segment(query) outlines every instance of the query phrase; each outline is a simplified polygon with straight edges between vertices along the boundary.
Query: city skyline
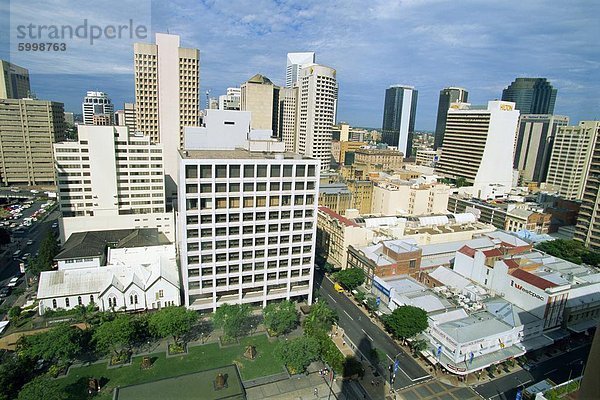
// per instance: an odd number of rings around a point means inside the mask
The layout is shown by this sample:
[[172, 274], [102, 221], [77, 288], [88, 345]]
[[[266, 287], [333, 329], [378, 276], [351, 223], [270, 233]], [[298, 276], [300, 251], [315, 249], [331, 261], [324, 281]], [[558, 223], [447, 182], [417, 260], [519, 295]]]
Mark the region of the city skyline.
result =
[[[402, 82], [419, 88], [420, 96], [415, 129], [434, 131], [439, 90], [448, 86], [468, 87], [472, 104], [484, 104], [489, 100], [501, 98], [502, 92], [516, 77], [546, 77], [558, 91], [555, 113], [569, 116], [573, 122], [598, 118], [600, 114], [598, 63], [598, 49], [591, 45], [595, 28], [592, 19], [595, 4], [571, 6], [567, 15], [540, 2], [520, 4], [519, 15], [529, 15], [526, 25], [514, 18], [515, 6], [511, 3], [499, 5], [478, 4], [477, 10], [467, 4], [445, 4], [437, 1], [411, 2], [386, 2], [375, 3], [364, 11], [358, 3], [348, 3], [341, 7], [333, 2], [327, 4], [277, 5], [267, 2], [233, 8], [211, 3], [192, 7], [179, 1], [168, 7], [154, 2], [149, 12], [162, 18], [151, 19], [150, 32], [145, 40], [100, 41], [92, 47], [76, 48], [62, 64], [48, 64], [48, 55], [19, 54], [15, 51], [0, 56], [30, 70], [33, 90], [39, 98], [64, 102], [66, 110], [78, 112], [78, 103], [86, 90], [95, 89], [108, 92], [117, 108], [134, 98], [132, 58], [132, 41], [152, 42], [154, 32], [170, 32], [181, 36], [182, 46], [201, 49], [201, 101], [204, 107], [206, 89], [215, 97], [226, 92], [226, 88], [239, 85], [258, 72], [267, 76], [277, 85], [285, 85], [286, 53], [298, 51], [314, 51], [320, 63], [337, 68], [339, 85], [338, 120], [357, 126], [379, 127], [383, 112], [383, 102], [379, 93], [390, 85]], [[130, 1], [124, 1], [121, 8], [91, 11], [85, 5], [77, 13], [61, 10], [61, 20], [75, 24], [83, 18], [114, 22], [137, 15]], [[60, 1], [52, 1], [47, 4], [11, 4], [11, 20], [33, 13], [55, 17]], [[452, 27], [441, 24], [443, 20], [455, 21]], [[269, 19], [262, 19], [260, 15], [272, 15]]]

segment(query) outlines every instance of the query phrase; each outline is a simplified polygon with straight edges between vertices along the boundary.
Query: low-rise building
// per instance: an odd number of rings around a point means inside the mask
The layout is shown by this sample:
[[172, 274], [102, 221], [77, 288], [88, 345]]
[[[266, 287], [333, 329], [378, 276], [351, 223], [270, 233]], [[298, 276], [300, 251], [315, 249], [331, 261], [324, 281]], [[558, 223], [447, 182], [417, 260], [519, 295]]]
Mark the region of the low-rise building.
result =
[[548, 233], [551, 219], [551, 214], [536, 212], [529, 210], [519, 209], [517, 208], [507, 212], [506, 216], [505, 229], [506, 231], [513, 232], [528, 231], [537, 234], [544, 234]]
[[405, 275], [415, 277], [419, 274], [422, 254], [422, 250], [413, 240], [392, 240], [365, 247], [360, 247], [348, 246], [347, 268], [361, 268], [365, 273], [366, 278], [365, 283], [367, 287], [372, 287], [375, 275], [382, 278]]
[[351, 208], [358, 210], [359, 214], [363, 215], [366, 214], [370, 214], [372, 211], [372, 201], [373, 189], [374, 185], [373, 181], [367, 180], [348, 180], [346, 183], [349, 191], [352, 193], [352, 201]]
[[330, 184], [322, 184], [319, 188], [319, 192], [318, 205], [326, 207], [339, 214], [344, 214], [347, 209], [353, 208], [352, 197], [353, 199], [352, 193], [345, 183], [334, 183]]
[[422, 148], [417, 150], [416, 155], [415, 163], [418, 165], [422, 165], [426, 166], [431, 167], [435, 166], [435, 163], [439, 160], [441, 153], [441, 148], [435, 150], [428, 148]]
[[179, 277], [175, 247], [166, 237], [156, 229], [127, 229], [121, 230], [73, 233], [55, 260], [58, 270], [41, 272], [38, 288], [39, 312], [42, 316], [46, 310], [72, 309], [78, 306], [87, 306], [92, 303], [102, 310], [136, 311], [154, 309], [172, 305], [179, 306], [181, 302]]
[[360, 246], [366, 246], [373, 238], [374, 232], [361, 226], [349, 219], [344, 217], [324, 206], [319, 206], [317, 222], [317, 253], [336, 268], [346, 268], [347, 262], [347, 249], [349, 245]]
[[421, 184], [415, 181], [386, 180], [376, 183], [373, 189], [372, 212], [375, 214], [390, 215], [421, 215], [445, 213], [447, 209], [448, 201], [450, 190], [449, 186], [441, 184]]

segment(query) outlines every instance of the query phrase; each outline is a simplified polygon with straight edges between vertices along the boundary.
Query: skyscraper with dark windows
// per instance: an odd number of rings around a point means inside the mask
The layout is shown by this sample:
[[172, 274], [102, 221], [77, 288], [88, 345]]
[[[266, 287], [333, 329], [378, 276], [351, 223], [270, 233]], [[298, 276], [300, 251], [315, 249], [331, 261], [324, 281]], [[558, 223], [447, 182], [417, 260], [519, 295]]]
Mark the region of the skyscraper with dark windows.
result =
[[516, 78], [516, 80], [503, 90], [502, 97], [502, 101], [510, 101], [516, 103], [516, 108], [523, 114], [553, 114], [557, 93], [557, 89], [553, 88], [546, 78]]
[[441, 90], [440, 92], [436, 126], [434, 140], [434, 150], [442, 146], [446, 125], [447, 113], [451, 103], [460, 102], [465, 104], [468, 100], [468, 92], [466, 89], [457, 87], [449, 87]]
[[401, 85], [392, 85], [386, 91], [382, 129], [383, 133], [382, 137], [382, 141], [390, 146], [395, 146], [407, 157], [412, 156], [412, 144], [414, 132], [415, 121], [418, 91], [411, 86]]

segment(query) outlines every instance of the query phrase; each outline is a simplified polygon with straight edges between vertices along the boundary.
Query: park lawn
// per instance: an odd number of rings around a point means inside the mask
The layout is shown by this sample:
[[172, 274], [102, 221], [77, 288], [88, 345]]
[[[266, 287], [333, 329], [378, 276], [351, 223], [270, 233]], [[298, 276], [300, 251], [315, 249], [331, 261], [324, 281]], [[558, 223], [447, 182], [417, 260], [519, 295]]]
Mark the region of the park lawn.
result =
[[[240, 344], [222, 348], [216, 343], [198, 346], [190, 347], [188, 355], [167, 358], [164, 352], [149, 355], [153, 362], [152, 368], [145, 370], [140, 369], [142, 356], [134, 357], [131, 365], [113, 369], [107, 369], [107, 362], [81, 367], [73, 367], [66, 378], [57, 379], [72, 400], [86, 398], [87, 392], [88, 378], [93, 377], [100, 380], [102, 387], [99, 399], [110, 399], [112, 390], [116, 386], [127, 386], [211, 369], [234, 363], [238, 365], [242, 380], [248, 380], [279, 373], [284, 371], [283, 365], [274, 355], [274, 348], [278, 342], [270, 342], [265, 334], [241, 339]], [[257, 352], [255, 360], [247, 360], [243, 355], [247, 345], [255, 345]]]

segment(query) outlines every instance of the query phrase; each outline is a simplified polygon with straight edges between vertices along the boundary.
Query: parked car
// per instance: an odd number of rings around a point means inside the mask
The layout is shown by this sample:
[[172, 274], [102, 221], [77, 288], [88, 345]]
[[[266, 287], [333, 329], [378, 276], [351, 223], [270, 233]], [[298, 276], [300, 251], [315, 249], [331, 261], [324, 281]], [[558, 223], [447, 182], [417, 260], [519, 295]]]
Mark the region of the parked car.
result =
[[33, 240], [28, 240], [26, 243], [27, 246], [32, 245], [34, 243]]

